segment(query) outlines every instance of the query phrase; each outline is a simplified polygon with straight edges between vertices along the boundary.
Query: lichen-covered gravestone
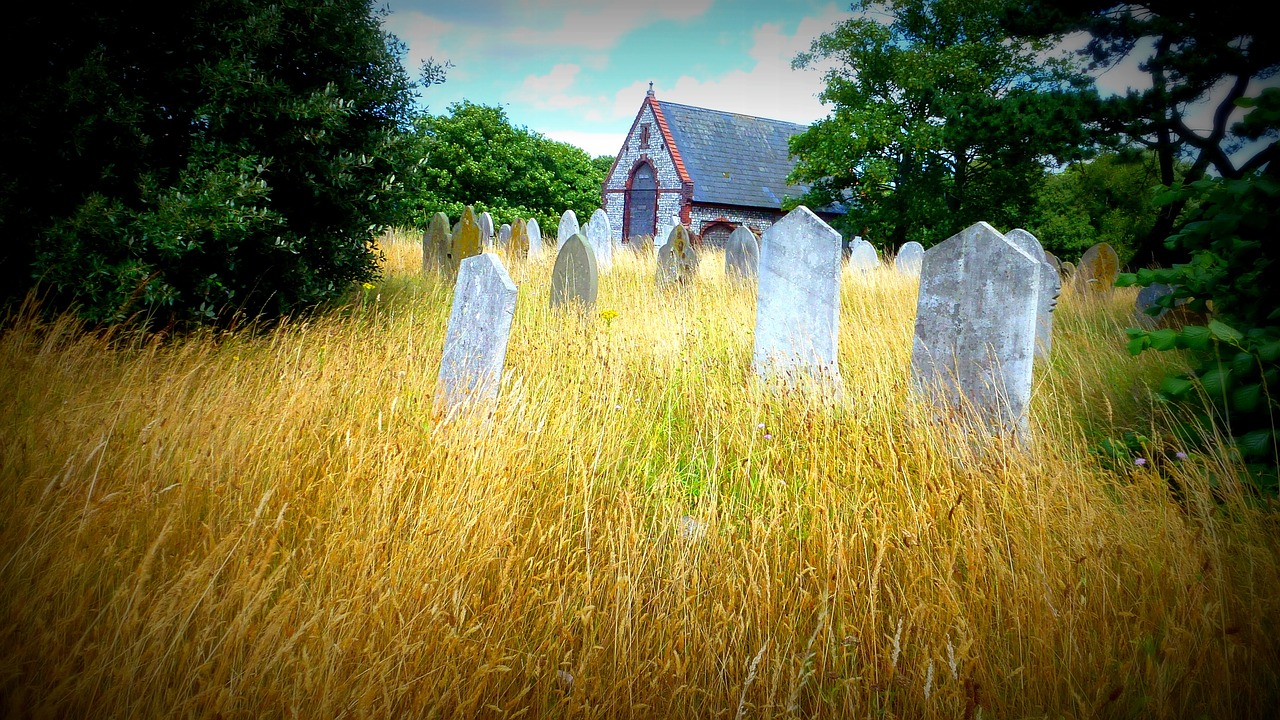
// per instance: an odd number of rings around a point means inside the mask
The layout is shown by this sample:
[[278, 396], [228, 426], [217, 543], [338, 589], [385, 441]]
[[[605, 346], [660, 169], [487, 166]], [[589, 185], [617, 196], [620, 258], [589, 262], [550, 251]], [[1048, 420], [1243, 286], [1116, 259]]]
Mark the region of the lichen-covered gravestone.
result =
[[1041, 259], [1028, 254], [985, 222], [979, 222], [927, 251], [923, 259], [911, 364], [914, 388], [939, 407], [977, 417], [990, 431], [1012, 434], [1021, 441], [1026, 439], [1040, 295]]
[[491, 247], [493, 242], [494, 230], [494, 224], [491, 215], [486, 211], [478, 215], [478, 223], [481, 231], [482, 247]]
[[676, 225], [671, 230], [666, 242], [658, 251], [656, 265], [656, 283], [658, 288], [691, 283], [698, 273], [699, 257], [693, 246], [687, 230], [683, 225]]
[[814, 381], [839, 388], [841, 383], [837, 359], [839, 316], [839, 288], [842, 263], [841, 235], [805, 207], [801, 205], [765, 231], [761, 239], [753, 368], [762, 379], [783, 378], [794, 384], [797, 380]]
[[552, 271], [550, 305], [555, 308], [577, 301], [584, 307], [591, 307], [596, 301], [599, 283], [597, 260], [593, 249], [585, 237], [579, 232], [568, 237], [560, 248]]
[[432, 218], [426, 232], [423, 237], [423, 271], [427, 272], [450, 268], [450, 255], [451, 243], [449, 218], [442, 212], [437, 212]]
[[725, 247], [726, 275], [730, 279], [754, 281], [757, 277], [759, 262], [759, 245], [753, 232], [745, 226], [738, 226], [729, 237]]
[[436, 408], [446, 413], [463, 405], [496, 400], [498, 394], [517, 297], [517, 289], [497, 256], [490, 254], [477, 254], [461, 261], [447, 328], [436, 393]]
[[538, 221], [534, 218], [530, 218], [527, 224], [528, 234], [528, 256], [532, 258], [541, 256], [544, 251], [544, 247], [542, 235]]
[[528, 226], [523, 218], [517, 218], [512, 225], [509, 234], [509, 239], [506, 244], [506, 251], [510, 257], [520, 260], [526, 259], [530, 252], [530, 239]]
[[575, 213], [572, 209], [567, 209], [562, 215], [559, 222], [557, 237], [557, 252], [562, 248], [567, 239], [580, 231], [579, 223]]
[[923, 247], [919, 242], [909, 241], [901, 246], [895, 259], [895, 269], [905, 274], [916, 275], [921, 274], [922, 262], [925, 252]]
[[1030, 255], [1040, 260], [1040, 292], [1037, 310], [1036, 358], [1043, 358], [1049, 357], [1051, 346], [1053, 318], [1061, 288], [1059, 272], [1048, 259], [1048, 255], [1036, 237], [1024, 229], [1015, 229], [1005, 234], [1006, 239]]
[[671, 215], [657, 230], [653, 238], [653, 242], [655, 249], [660, 249], [661, 246], [666, 243], [675, 227], [682, 224], [679, 215]]
[[481, 235], [482, 231], [472, 207], [467, 205], [451, 239], [449, 258], [450, 269], [457, 269], [461, 261], [474, 256], [479, 255], [483, 252], [482, 239]]
[[1081, 290], [1094, 293], [1107, 294], [1112, 293], [1119, 270], [1119, 259], [1114, 249], [1108, 243], [1099, 243], [1086, 250], [1075, 270], [1076, 282]]
[[874, 246], [868, 242], [859, 238], [852, 245], [848, 261], [849, 267], [855, 271], [866, 272], [873, 270], [880, 266], [879, 256]]
[[595, 252], [598, 270], [605, 273], [612, 267], [612, 255], [613, 245], [611, 224], [608, 216], [603, 209], [598, 209], [593, 212], [586, 229], [586, 236]]

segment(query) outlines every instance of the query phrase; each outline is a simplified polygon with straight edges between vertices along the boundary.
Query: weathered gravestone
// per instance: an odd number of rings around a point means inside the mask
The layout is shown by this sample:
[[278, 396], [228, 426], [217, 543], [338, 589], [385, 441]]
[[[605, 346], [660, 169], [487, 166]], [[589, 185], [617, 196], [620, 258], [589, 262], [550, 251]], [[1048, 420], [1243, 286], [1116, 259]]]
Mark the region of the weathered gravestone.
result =
[[672, 228], [666, 241], [658, 251], [656, 265], [656, 283], [658, 288], [691, 283], [697, 275], [699, 262], [699, 258], [686, 228], [682, 225], [677, 225]]
[[461, 260], [481, 254], [483, 250], [481, 235], [482, 231], [472, 207], [467, 205], [462, 216], [451, 238], [449, 261], [451, 269], [457, 269]]
[[602, 273], [611, 269], [613, 248], [612, 231], [609, 218], [603, 209], [596, 209], [592, 215], [586, 229], [586, 236], [596, 254], [597, 266]]
[[498, 231], [496, 242], [496, 246], [500, 248], [506, 248], [510, 241], [512, 233], [512, 226], [509, 224], [503, 224]]
[[759, 247], [758, 242], [753, 232], [745, 226], [739, 226], [730, 235], [726, 243], [725, 252], [725, 268], [726, 276], [731, 279], [755, 281], [758, 275], [759, 257]]
[[449, 268], [451, 244], [449, 218], [442, 212], [437, 212], [432, 218], [426, 232], [423, 237], [423, 268], [424, 272]]
[[562, 215], [559, 222], [557, 237], [557, 251], [562, 247], [568, 238], [581, 231], [575, 212], [571, 209], [567, 209]]
[[1160, 298], [1173, 294], [1173, 287], [1162, 283], [1154, 283], [1139, 290], [1135, 303], [1135, 316], [1139, 327], [1150, 330], [1161, 327], [1165, 318], [1169, 313], [1169, 308], [1161, 306], [1157, 304]]
[[1014, 229], [1004, 235], [1006, 239], [1029, 255], [1040, 260], [1039, 276], [1040, 292], [1037, 310], [1036, 358], [1048, 358], [1051, 347], [1053, 316], [1061, 289], [1059, 271], [1048, 261], [1047, 254], [1036, 237], [1024, 229]]
[[1061, 264], [1061, 276], [1065, 279], [1074, 279], [1076, 268], [1075, 264], [1068, 261], [1063, 261]]
[[569, 304], [576, 300], [584, 307], [591, 307], [596, 301], [599, 285], [597, 260], [593, 249], [585, 237], [579, 232], [568, 237], [560, 248], [552, 272], [550, 305], [554, 308]]
[[510, 257], [520, 260], [526, 259], [530, 253], [530, 236], [528, 226], [523, 218], [517, 218], [511, 227], [506, 247], [507, 252]]
[[1106, 294], [1112, 293], [1119, 270], [1119, 259], [1114, 249], [1108, 243], [1099, 243], [1085, 251], [1075, 271], [1076, 283], [1081, 291]]
[[1061, 260], [1054, 254], [1046, 250], [1044, 252], [1046, 261], [1048, 261], [1055, 271], [1061, 275], [1063, 271]]
[[1026, 440], [1040, 296], [1040, 259], [1029, 255], [985, 222], [979, 222], [927, 251], [923, 259], [911, 360], [913, 383], [917, 391], [937, 405], [978, 418], [990, 430]]
[[816, 381], [839, 389], [841, 382], [837, 359], [839, 316], [839, 288], [842, 263], [841, 236], [805, 206], [799, 206], [764, 232], [761, 241], [753, 363], [754, 370], [762, 379], [783, 378], [793, 384], [798, 380]]
[[532, 218], [527, 222], [528, 236], [528, 257], [540, 257], [544, 251], [544, 245], [541, 230], [536, 218]]
[[895, 259], [895, 269], [903, 274], [917, 275], [921, 274], [922, 263], [925, 252], [923, 247], [919, 242], [909, 241], [901, 246]]
[[497, 399], [516, 302], [517, 289], [497, 256], [492, 254], [479, 254], [462, 260], [449, 317], [437, 386], [436, 407], [446, 413], [464, 404], [491, 401]]
[[478, 219], [478, 223], [481, 230], [483, 247], [491, 247], [493, 242], [494, 230], [494, 225], [491, 215], [487, 211], [480, 213]]
[[879, 256], [875, 248], [870, 242], [858, 238], [851, 247], [848, 262], [850, 268], [856, 271], [863, 272], [871, 271], [880, 266]]
[[673, 229], [682, 224], [678, 215], [671, 215], [658, 229], [653, 238], [653, 243], [655, 248], [659, 248], [667, 242]]

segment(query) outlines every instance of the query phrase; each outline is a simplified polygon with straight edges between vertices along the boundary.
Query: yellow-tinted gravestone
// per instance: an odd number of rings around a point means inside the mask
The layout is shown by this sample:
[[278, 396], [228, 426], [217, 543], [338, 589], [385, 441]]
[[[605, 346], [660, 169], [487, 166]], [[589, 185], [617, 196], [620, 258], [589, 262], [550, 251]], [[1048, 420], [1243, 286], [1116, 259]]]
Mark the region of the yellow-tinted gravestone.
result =
[[481, 229], [476, 214], [471, 206], [467, 206], [451, 239], [451, 247], [449, 260], [452, 267], [456, 268], [462, 260], [482, 253], [482, 244]]
[[1119, 261], [1118, 256], [1114, 249], [1107, 243], [1100, 243], [1089, 248], [1083, 255], [1075, 271], [1077, 281], [1081, 290], [1098, 293], [1108, 293], [1113, 289], [1119, 270]]
[[449, 267], [449, 253], [451, 245], [451, 236], [449, 219], [444, 213], [438, 212], [433, 217], [423, 238], [423, 271], [426, 272]]
[[507, 247], [510, 258], [523, 260], [528, 257], [529, 251], [529, 234], [526, 222], [523, 218], [517, 218], [511, 226], [511, 232], [509, 241]]

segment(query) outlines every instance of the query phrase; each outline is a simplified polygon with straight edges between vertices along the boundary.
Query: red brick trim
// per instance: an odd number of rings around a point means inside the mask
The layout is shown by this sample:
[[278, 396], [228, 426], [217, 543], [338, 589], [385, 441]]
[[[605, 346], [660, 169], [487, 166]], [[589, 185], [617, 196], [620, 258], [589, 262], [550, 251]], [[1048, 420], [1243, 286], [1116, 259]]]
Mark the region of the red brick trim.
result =
[[648, 97], [645, 102], [651, 104], [658, 127], [663, 136], [665, 145], [669, 151], [682, 184], [692, 187], [692, 181], [683, 162], [680, 152], [672, 136], [669, 126], [661, 109], [660, 103], [654, 98]]

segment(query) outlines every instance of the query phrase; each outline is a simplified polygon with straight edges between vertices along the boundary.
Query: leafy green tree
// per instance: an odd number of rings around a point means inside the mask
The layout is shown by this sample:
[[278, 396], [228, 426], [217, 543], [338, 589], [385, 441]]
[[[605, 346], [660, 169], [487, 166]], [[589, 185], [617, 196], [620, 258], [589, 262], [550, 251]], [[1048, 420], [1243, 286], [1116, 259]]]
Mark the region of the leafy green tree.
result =
[[1149, 234], [1161, 210], [1154, 200], [1161, 180], [1158, 159], [1152, 152], [1139, 153], [1108, 153], [1086, 162], [1074, 163], [1061, 172], [1047, 176], [1036, 190], [1035, 203], [1022, 226], [1037, 236], [1048, 250], [1065, 260], [1075, 261], [1089, 246], [1104, 242], [1112, 245], [1124, 263], [1134, 255], [1138, 243]]
[[814, 40], [810, 51], [797, 57], [793, 65], [803, 67], [833, 61], [821, 99], [834, 106], [832, 113], [792, 140], [791, 150], [799, 159], [792, 177], [813, 187], [802, 201], [815, 206], [841, 201], [850, 209], [843, 222], [852, 229], [866, 228], [875, 242], [894, 246], [913, 239], [930, 246], [979, 219], [1006, 226], [1020, 225], [1048, 159], [1068, 160], [1083, 157], [1091, 139], [1082, 120], [1094, 95], [1083, 89], [1086, 81], [1065, 61], [1042, 58], [1049, 41], [1008, 42], [997, 24], [1002, 0], [859, 0], [852, 8], [860, 14]]
[[240, 313], [277, 315], [336, 296], [376, 274], [375, 231], [390, 219], [400, 191], [398, 175], [408, 160], [402, 130], [409, 123], [413, 88], [368, 0], [221, 0], [174, 4], [159, 12], [147, 4], [73, 1], [59, 4], [26, 4], [6, 24], [19, 44], [6, 43], [5, 99], [0, 112], [0, 233], [4, 238], [5, 291], [11, 298], [38, 284], [49, 308], [76, 306], [90, 321], [115, 322], [138, 313], [161, 325], [226, 320]]
[[[1118, 139], [1153, 150], [1159, 159], [1160, 181], [1168, 187], [1189, 187], [1210, 172], [1227, 179], [1242, 178], [1277, 158], [1275, 142], [1250, 142], [1278, 137], [1274, 128], [1265, 128], [1255, 137], [1231, 123], [1237, 101], [1246, 97], [1251, 83], [1264, 85], [1280, 71], [1280, 28], [1260, 17], [1256, 3], [1239, 0], [1196, 4], [1181, 0], [1154, 0], [1122, 4], [1107, 0], [1072, 0], [1068, 2], [1013, 0], [1002, 15], [1002, 27], [1015, 37], [1043, 39], [1075, 32], [1087, 33], [1090, 39], [1082, 51], [1092, 69], [1109, 68], [1127, 60], [1140, 59], [1138, 67], [1148, 75], [1150, 87], [1104, 99], [1095, 109], [1094, 119]], [[1184, 194], [1163, 207], [1150, 231], [1140, 240], [1133, 260], [1137, 265], [1164, 264], [1186, 258], [1185, 251], [1164, 242], [1174, 231], [1182, 210], [1194, 194]], [[1212, 103], [1213, 111], [1208, 129], [1193, 128], [1186, 117], [1193, 104]], [[1179, 177], [1177, 162], [1185, 157], [1191, 163]]]
[[553, 228], [566, 208], [584, 218], [600, 206], [600, 193], [607, 167], [574, 145], [553, 141], [535, 132], [513, 126], [502, 108], [475, 104], [465, 100], [451, 105], [446, 115], [419, 117], [414, 126], [415, 144], [421, 160], [401, 222], [423, 227], [434, 213], [443, 212], [456, 219], [467, 205], [492, 213], [495, 223], [511, 223], [518, 217], [536, 217], [543, 228]]

